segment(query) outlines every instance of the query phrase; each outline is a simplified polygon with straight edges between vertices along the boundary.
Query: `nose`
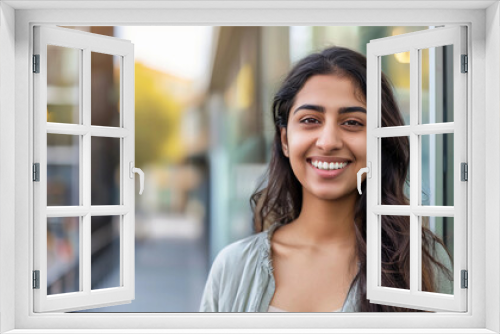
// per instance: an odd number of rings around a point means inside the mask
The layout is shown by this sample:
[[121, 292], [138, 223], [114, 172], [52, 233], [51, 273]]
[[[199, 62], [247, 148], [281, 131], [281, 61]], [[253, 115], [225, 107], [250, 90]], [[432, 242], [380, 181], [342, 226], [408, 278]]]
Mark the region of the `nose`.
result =
[[316, 143], [316, 146], [321, 149], [328, 152], [334, 150], [343, 148], [343, 141], [341, 133], [339, 129], [334, 126], [327, 124], [322, 128]]

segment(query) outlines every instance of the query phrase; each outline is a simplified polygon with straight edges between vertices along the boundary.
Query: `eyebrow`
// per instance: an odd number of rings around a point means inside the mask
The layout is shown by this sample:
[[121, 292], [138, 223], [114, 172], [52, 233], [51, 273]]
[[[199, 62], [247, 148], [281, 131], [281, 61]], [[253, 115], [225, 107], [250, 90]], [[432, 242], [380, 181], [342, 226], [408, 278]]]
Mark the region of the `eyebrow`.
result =
[[[295, 109], [293, 113], [294, 114], [300, 110], [304, 109], [311, 110], [312, 110], [323, 113], [325, 112], [325, 108], [323, 106], [307, 104], [304, 104]], [[356, 112], [361, 112], [366, 114], [366, 109], [362, 107], [358, 106], [354, 106], [352, 107], [343, 107], [339, 109], [339, 114], [342, 114]]]

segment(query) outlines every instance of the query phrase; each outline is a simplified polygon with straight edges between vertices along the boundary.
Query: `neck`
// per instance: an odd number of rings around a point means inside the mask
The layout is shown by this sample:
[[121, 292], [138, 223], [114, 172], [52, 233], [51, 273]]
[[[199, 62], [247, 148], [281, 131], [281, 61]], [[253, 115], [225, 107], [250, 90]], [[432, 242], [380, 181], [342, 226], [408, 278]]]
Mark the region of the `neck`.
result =
[[355, 193], [340, 199], [333, 201], [319, 199], [304, 192], [301, 212], [298, 218], [293, 223], [302, 240], [306, 243], [314, 245], [325, 245], [330, 244], [350, 246], [355, 242], [354, 210], [357, 194]]

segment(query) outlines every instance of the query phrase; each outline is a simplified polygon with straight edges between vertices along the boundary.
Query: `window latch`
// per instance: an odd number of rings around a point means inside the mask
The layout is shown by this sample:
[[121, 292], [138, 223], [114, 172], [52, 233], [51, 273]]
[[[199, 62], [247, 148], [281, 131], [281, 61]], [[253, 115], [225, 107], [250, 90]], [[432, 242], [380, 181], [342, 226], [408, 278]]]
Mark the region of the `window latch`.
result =
[[371, 178], [371, 162], [367, 162], [368, 167], [362, 168], [357, 172], [357, 188], [360, 195], [362, 194], [361, 187], [361, 182], [362, 184], [361, 178], [363, 173], [367, 173], [367, 178]]
[[132, 179], [134, 179], [134, 173], [138, 173], [140, 177], [140, 189], [139, 194], [142, 195], [144, 188], [144, 172], [139, 168], [135, 168], [134, 166], [134, 162], [130, 161], [132, 162], [129, 162], [129, 177]]

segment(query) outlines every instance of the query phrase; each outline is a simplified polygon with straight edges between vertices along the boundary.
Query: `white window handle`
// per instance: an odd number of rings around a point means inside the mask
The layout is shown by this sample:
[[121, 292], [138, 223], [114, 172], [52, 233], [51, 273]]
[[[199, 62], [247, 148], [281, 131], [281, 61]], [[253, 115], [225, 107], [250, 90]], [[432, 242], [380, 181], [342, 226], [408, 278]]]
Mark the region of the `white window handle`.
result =
[[367, 173], [367, 178], [371, 178], [371, 162], [367, 162], [368, 167], [362, 168], [357, 172], [357, 188], [360, 195], [362, 194], [361, 187], [361, 182], [362, 184], [361, 177], [363, 173]]
[[133, 163], [132, 160], [129, 164], [129, 175], [131, 179], [134, 179], [134, 173], [138, 173], [140, 177], [140, 189], [139, 194], [142, 195], [144, 188], [144, 172], [139, 168], [135, 168]]

